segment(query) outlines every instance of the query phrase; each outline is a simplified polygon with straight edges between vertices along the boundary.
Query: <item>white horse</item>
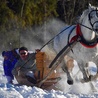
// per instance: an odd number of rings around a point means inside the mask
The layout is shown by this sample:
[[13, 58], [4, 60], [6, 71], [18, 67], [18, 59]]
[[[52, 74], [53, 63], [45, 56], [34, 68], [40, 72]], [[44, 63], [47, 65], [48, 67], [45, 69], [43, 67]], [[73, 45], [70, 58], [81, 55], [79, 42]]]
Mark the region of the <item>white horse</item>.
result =
[[[69, 59], [65, 59], [69, 57], [68, 56], [72, 58], [77, 61], [78, 64], [80, 69], [83, 74], [83, 78], [85, 82], [90, 81], [90, 76], [88, 76], [85, 70], [85, 69], [86, 64], [90, 61], [93, 61], [97, 66], [98, 64], [98, 59], [97, 61], [98, 53], [98, 47], [97, 43], [98, 33], [98, 8], [90, 5], [90, 3], [88, 9], [85, 10], [81, 16], [79, 20], [79, 23], [76, 25], [74, 25], [70, 27], [60, 34], [54, 38], [54, 48], [57, 53], [59, 53], [64, 47], [65, 46], [69, 44], [71, 40], [75, 40], [79, 39], [79, 42], [77, 41], [76, 45], [70, 50], [64, 58], [65, 60], [66, 65], [62, 66], [63, 70], [67, 73], [67, 79], [68, 84], [73, 84], [73, 80], [70, 74], [70, 71], [68, 66], [67, 65], [68, 62], [66, 62], [71, 60]], [[98, 69], [97, 72], [98, 74]]]

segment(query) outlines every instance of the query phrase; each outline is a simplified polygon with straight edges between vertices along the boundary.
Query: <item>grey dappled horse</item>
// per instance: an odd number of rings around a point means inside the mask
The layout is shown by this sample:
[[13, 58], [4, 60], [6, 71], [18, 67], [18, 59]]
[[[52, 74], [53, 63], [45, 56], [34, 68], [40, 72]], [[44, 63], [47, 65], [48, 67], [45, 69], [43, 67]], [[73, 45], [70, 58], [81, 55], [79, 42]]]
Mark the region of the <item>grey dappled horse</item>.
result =
[[[68, 62], [66, 57], [70, 57], [77, 61], [78, 65], [80, 69], [83, 74], [83, 78], [85, 82], [92, 80], [90, 79], [90, 75], [88, 76], [85, 70], [85, 68], [86, 64], [90, 61], [92, 61], [98, 66], [98, 47], [97, 43], [98, 35], [98, 8], [93, 6], [89, 5], [88, 9], [85, 10], [82, 14], [79, 20], [79, 23], [76, 25], [74, 25], [70, 27], [66, 30], [57, 36], [55, 37], [54, 42], [54, 48], [57, 53], [59, 53], [59, 51], [61, 51], [64, 47], [65, 46], [69, 43], [70, 43], [71, 40], [75, 40], [80, 39], [72, 49], [72, 51], [68, 52], [67, 56], [64, 57], [65, 61], [63, 62], [67, 64], [62, 66], [63, 70], [67, 73], [67, 79], [68, 84], [73, 84], [73, 80], [71, 74], [70, 76], [70, 71], [68, 66], [67, 65]], [[96, 75], [91, 78], [98, 76], [97, 75], [97, 74]], [[97, 73], [98, 73], [98, 68], [97, 69]], [[71, 60], [69, 59], [68, 59], [69, 61]]]

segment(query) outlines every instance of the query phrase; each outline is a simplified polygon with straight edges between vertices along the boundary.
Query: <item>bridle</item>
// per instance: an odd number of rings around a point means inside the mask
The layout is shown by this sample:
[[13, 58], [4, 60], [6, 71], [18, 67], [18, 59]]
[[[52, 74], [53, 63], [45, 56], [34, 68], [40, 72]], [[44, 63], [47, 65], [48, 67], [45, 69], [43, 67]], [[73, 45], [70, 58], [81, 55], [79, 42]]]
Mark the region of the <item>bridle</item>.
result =
[[98, 29], [94, 29], [94, 24], [98, 23], [98, 21], [95, 21], [93, 24], [91, 21], [91, 14], [94, 12], [96, 12], [96, 16], [98, 17], [98, 10], [96, 9], [97, 10], [93, 10], [88, 14], [88, 18], [93, 31], [96, 32], [98, 31]]
[[88, 14], [88, 19], [91, 26], [91, 28], [87, 26], [82, 24], [83, 23], [77, 23], [84, 27], [89, 29], [90, 30], [95, 32], [98, 31], [98, 29], [94, 29], [94, 24], [98, 23], [98, 21], [95, 21], [93, 24], [91, 21], [91, 14], [95, 11], [96, 11], [96, 16], [98, 17], [97, 13], [98, 15], [97, 11], [98, 12], [97, 8], [96, 10], [93, 10]]

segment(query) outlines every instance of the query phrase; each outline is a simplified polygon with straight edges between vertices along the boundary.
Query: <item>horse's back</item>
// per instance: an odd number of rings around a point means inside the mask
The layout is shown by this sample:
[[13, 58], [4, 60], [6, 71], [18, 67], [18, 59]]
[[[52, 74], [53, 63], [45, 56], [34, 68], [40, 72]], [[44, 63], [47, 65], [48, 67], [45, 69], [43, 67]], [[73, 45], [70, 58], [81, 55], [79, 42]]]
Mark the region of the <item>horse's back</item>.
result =
[[[54, 49], [55, 49], [55, 51], [58, 53], [62, 48], [64, 48], [64, 46], [66, 46], [73, 36], [76, 34], [76, 31], [75, 31], [75, 25], [70, 26], [70, 27], [68, 26], [66, 26], [64, 31], [54, 38]], [[69, 27], [69, 28], [68, 28]]]

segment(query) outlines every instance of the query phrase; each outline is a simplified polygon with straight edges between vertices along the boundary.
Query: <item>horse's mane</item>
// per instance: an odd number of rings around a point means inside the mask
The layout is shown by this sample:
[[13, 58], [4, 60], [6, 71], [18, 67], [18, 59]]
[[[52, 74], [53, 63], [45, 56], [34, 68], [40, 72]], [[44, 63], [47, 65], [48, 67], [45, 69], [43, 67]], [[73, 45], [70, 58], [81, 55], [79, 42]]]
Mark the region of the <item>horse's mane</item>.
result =
[[80, 17], [79, 22], [79, 23], [83, 23], [82, 22], [84, 18], [84, 17], [88, 15], [89, 11], [87, 8], [82, 14]]

